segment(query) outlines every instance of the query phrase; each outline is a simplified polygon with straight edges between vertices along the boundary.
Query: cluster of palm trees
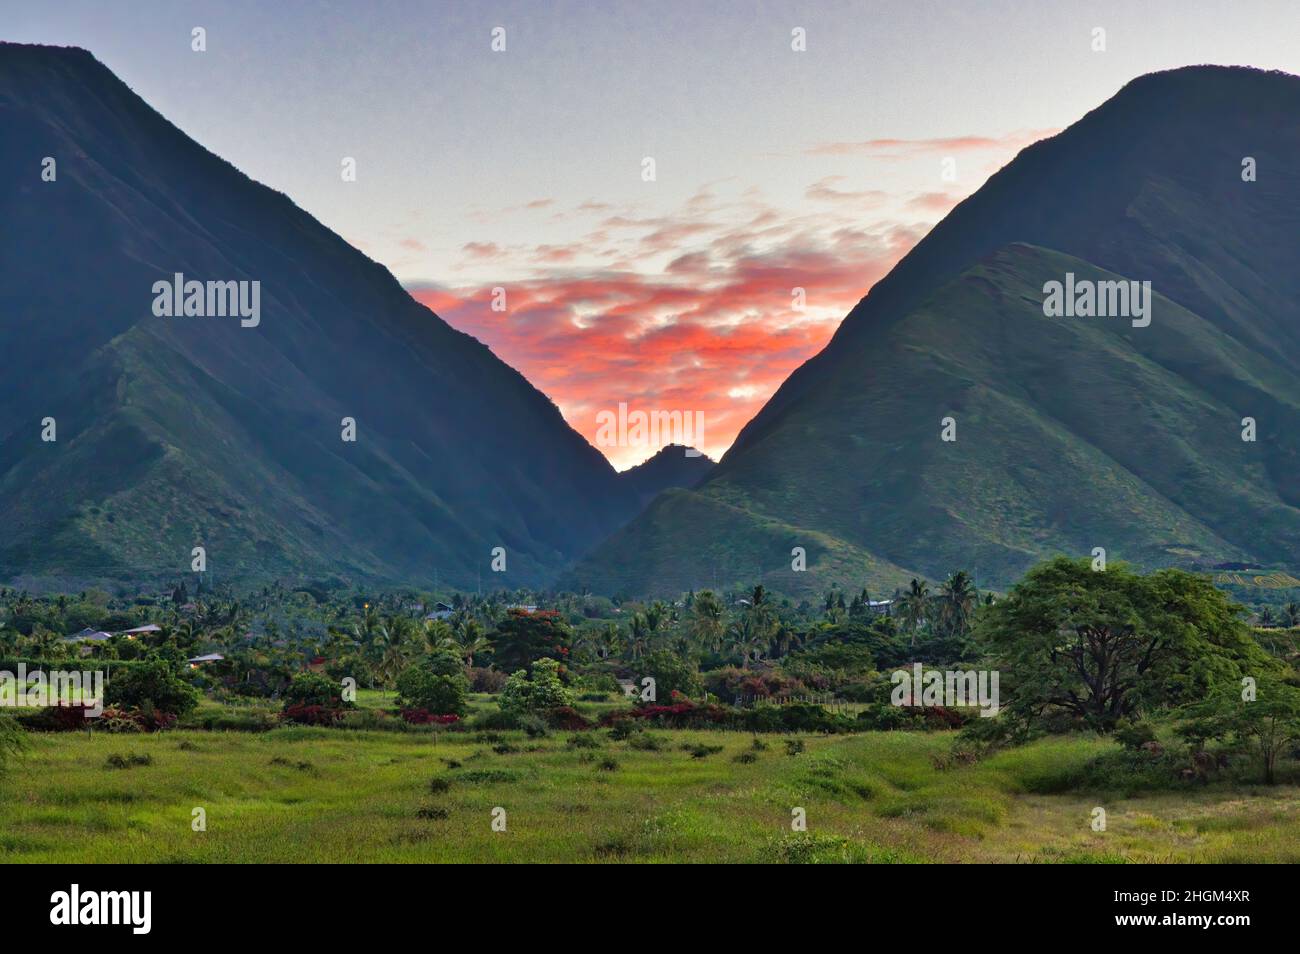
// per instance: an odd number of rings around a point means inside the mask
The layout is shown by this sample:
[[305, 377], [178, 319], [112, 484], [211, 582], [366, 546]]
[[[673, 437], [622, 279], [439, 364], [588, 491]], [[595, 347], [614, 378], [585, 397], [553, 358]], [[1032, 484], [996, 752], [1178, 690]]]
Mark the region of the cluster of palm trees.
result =
[[770, 654], [785, 654], [799, 638], [782, 620], [764, 587], [759, 584], [735, 602], [735, 611], [729, 610], [722, 598], [709, 589], [689, 594], [681, 606], [655, 601], [629, 617], [626, 634], [612, 621], [596, 631], [578, 637], [577, 648], [589, 651], [599, 660], [625, 655], [634, 661], [653, 651], [663, 649], [685, 655], [698, 649], [718, 654], [730, 653], [746, 667]]
[[376, 680], [381, 686], [391, 686], [399, 674], [420, 657], [429, 652], [454, 652], [469, 666], [473, 666], [475, 658], [491, 647], [483, 625], [476, 616], [465, 610], [459, 610], [449, 619], [418, 619], [405, 613], [395, 611], [383, 613], [367, 603], [360, 617], [343, 627], [331, 626], [328, 630], [326, 655], [337, 658], [355, 651], [369, 661]]
[[[901, 626], [910, 636], [910, 645], [915, 646], [918, 636], [927, 632], [940, 636], [962, 638], [969, 632], [980, 598], [970, 575], [962, 569], [950, 575], [940, 587], [937, 593], [932, 593], [928, 581], [912, 579], [907, 590], [898, 595], [896, 601], [898, 618]], [[992, 594], [986, 594], [985, 603], [992, 603]]]

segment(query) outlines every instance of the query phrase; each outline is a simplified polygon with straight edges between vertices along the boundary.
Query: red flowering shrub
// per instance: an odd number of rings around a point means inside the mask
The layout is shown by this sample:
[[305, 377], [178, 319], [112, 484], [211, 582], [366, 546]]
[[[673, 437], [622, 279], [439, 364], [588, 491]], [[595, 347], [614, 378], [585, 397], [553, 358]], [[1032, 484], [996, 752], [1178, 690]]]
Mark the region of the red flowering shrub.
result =
[[93, 723], [93, 717], [87, 716], [87, 707], [82, 705], [52, 706], [43, 708], [33, 714], [24, 716], [20, 720], [24, 726], [30, 729], [55, 732], [83, 730]]
[[286, 707], [280, 715], [282, 721], [303, 725], [330, 726], [336, 725], [343, 715], [342, 709], [313, 704], [295, 704]]
[[24, 721], [26, 727], [42, 731], [64, 732], [84, 730], [88, 728], [110, 732], [154, 732], [171, 728], [177, 721], [176, 715], [156, 710], [129, 709], [118, 707], [106, 707], [99, 716], [89, 715], [89, 707], [82, 705], [46, 707], [33, 717]]
[[740, 699], [751, 700], [773, 698], [787, 698], [806, 694], [809, 690], [806, 684], [795, 678], [772, 671], [745, 670], [734, 667], [728, 667], [707, 673], [704, 680], [706, 689], [726, 702], [733, 703]]
[[427, 724], [448, 725], [460, 721], [460, 716], [456, 714], [434, 714], [423, 708], [401, 709], [401, 716], [404, 721], [411, 724]]
[[553, 728], [565, 731], [579, 731], [592, 728], [592, 724], [574, 708], [570, 706], [561, 706], [549, 710], [546, 714], [546, 721]]
[[726, 722], [729, 716], [729, 710], [716, 704], [698, 705], [688, 700], [681, 700], [681, 696], [674, 696], [675, 700], [680, 700], [667, 705], [651, 705], [632, 709], [630, 713], [632, 717], [654, 722], [668, 727], [681, 728]]

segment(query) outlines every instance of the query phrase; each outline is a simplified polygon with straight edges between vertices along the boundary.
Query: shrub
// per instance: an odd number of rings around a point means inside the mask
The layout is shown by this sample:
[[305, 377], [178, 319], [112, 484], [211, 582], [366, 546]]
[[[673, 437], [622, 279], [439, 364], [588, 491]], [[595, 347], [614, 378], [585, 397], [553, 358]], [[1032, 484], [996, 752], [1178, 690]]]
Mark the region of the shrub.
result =
[[464, 715], [467, 710], [467, 699], [469, 684], [457, 660], [447, 654], [437, 654], [424, 662], [407, 668], [399, 675], [396, 685], [399, 696], [399, 704], [405, 708], [423, 709], [440, 714]]
[[343, 713], [342, 709], [318, 705], [295, 704], [285, 707], [280, 717], [282, 721], [303, 725], [326, 726], [334, 726], [342, 717]]
[[448, 725], [460, 721], [460, 715], [454, 713], [446, 714], [435, 714], [424, 708], [416, 709], [401, 709], [401, 717], [405, 723], [421, 725], [425, 724]]
[[284, 694], [285, 708], [292, 706], [312, 706], [336, 709], [344, 708], [340, 684], [321, 674], [309, 672], [295, 674]]
[[499, 693], [504, 687], [508, 678], [506, 673], [493, 669], [475, 667], [468, 670], [468, 675], [471, 691], [479, 693]]
[[520, 718], [518, 714], [497, 709], [483, 712], [475, 716], [471, 724], [472, 728], [483, 731], [502, 731], [517, 730], [521, 728]]
[[634, 750], [659, 752], [664, 751], [668, 748], [660, 737], [651, 733], [645, 732], [629, 737], [628, 742], [628, 747]]
[[563, 706], [547, 711], [546, 716], [546, 722], [553, 728], [564, 731], [579, 731], [591, 728], [591, 723], [575, 709], [570, 706]]
[[776, 671], [760, 671], [727, 667], [707, 673], [704, 678], [705, 688], [725, 702], [733, 704], [743, 698], [753, 699], [782, 698], [803, 694], [809, 691], [804, 683]]
[[145, 710], [150, 709], [183, 715], [197, 708], [200, 693], [181, 678], [173, 668], [160, 658], [146, 661], [138, 666], [114, 672], [105, 690], [105, 704], [116, 708]]
[[519, 727], [531, 738], [543, 738], [549, 734], [551, 728], [546, 719], [539, 715], [532, 713], [527, 713], [518, 717]]
[[573, 694], [563, 683], [560, 676], [561, 664], [552, 659], [544, 658], [536, 661], [531, 674], [525, 670], [519, 670], [510, 676], [501, 695], [499, 704], [502, 711], [519, 714], [528, 713], [542, 713], [565, 707], [573, 707]]
[[651, 705], [631, 710], [631, 715], [637, 718], [676, 728], [721, 724], [729, 719], [729, 710], [715, 704], [698, 705], [688, 700], [681, 699], [675, 696], [670, 705]]
[[684, 697], [699, 696], [703, 690], [703, 683], [694, 664], [682, 656], [663, 650], [657, 650], [646, 655], [634, 664], [636, 677], [634, 681], [639, 685], [644, 677], [654, 678], [656, 700], [672, 698], [675, 693]]
[[139, 755], [132, 752], [125, 755], [115, 753], [107, 757], [106, 768], [124, 769], [139, 766], [148, 766], [153, 764], [153, 760], [150, 754]]
[[50, 706], [28, 713], [18, 714], [18, 724], [25, 728], [37, 731], [58, 732], [83, 730], [95, 723], [88, 714], [88, 707], [81, 705], [70, 706]]
[[723, 747], [719, 745], [696, 744], [684, 746], [685, 750], [690, 752], [692, 759], [702, 759], [722, 751]]
[[1140, 720], [1122, 720], [1118, 724], [1114, 733], [1115, 739], [1123, 748], [1133, 750], [1140, 749], [1147, 743], [1156, 742], [1156, 733], [1154, 727], [1148, 722]]

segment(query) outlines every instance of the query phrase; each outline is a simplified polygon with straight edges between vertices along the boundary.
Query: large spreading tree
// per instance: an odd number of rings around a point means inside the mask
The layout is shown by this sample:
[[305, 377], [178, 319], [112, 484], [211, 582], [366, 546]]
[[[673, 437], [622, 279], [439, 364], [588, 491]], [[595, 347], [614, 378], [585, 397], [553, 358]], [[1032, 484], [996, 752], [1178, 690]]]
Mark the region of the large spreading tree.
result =
[[1097, 572], [1089, 560], [1060, 557], [1032, 569], [1006, 596], [984, 612], [975, 637], [1001, 671], [1001, 684], [1012, 698], [1003, 703], [1022, 716], [1034, 718], [1052, 711], [1065, 712], [1092, 728], [1108, 732], [1119, 720], [1139, 712], [1183, 703], [1215, 687], [1276, 668], [1276, 664], [1251, 638], [1240, 609], [1204, 577], [1171, 568], [1142, 576], [1121, 563]]

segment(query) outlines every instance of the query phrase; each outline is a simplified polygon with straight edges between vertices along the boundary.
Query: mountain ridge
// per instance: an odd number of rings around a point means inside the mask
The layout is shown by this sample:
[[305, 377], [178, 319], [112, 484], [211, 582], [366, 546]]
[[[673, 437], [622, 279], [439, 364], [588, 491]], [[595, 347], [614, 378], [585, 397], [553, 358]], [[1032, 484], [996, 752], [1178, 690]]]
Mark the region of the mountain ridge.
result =
[[[1, 211], [11, 226], [0, 241], [0, 347], [31, 374], [0, 381], [7, 426], [0, 429], [0, 574], [61, 580], [172, 576], [189, 569], [191, 546], [207, 544], [212, 567], [228, 576], [333, 575], [406, 582], [432, 578], [469, 586], [487, 572], [492, 546], [507, 548], [506, 585], [541, 581], [631, 516], [637, 504], [603, 456], [565, 423], [554, 403], [474, 338], [452, 328], [405, 292], [394, 277], [275, 190], [262, 186], [185, 135], [84, 50], [0, 43]], [[153, 282], [179, 272], [196, 279], [261, 281], [263, 318], [255, 329], [221, 318], [156, 318], [149, 313]], [[57, 442], [39, 443], [37, 422], [49, 415], [59, 421]], [[56, 182], [40, 180], [42, 155], [58, 160]], [[341, 441], [342, 418], [357, 420], [357, 442]]]
[[[761, 580], [792, 593], [867, 582], [875, 592], [966, 567], [987, 585], [1006, 586], [1037, 559], [1106, 546], [1111, 556], [1150, 565], [1214, 563], [1226, 558], [1293, 561], [1300, 555], [1296, 473], [1300, 396], [1292, 382], [1300, 361], [1300, 276], [1296, 268], [1300, 185], [1291, 158], [1300, 153], [1300, 77], [1231, 67], [1191, 67], [1139, 78], [1061, 133], [1028, 147], [948, 215], [852, 309], [826, 347], [792, 374], [693, 493], [728, 506], [725, 512], [656, 502], [565, 578], [595, 588], [601, 575], [624, 592], [666, 591], [731, 561], [728, 585]], [[1157, 311], [1149, 329], [1044, 318], [1043, 280], [1060, 280], [1067, 268], [1095, 278], [1152, 279]], [[772, 521], [787, 528], [785, 539], [752, 549], [752, 527]], [[817, 534], [837, 541], [833, 569], [815, 559]], [[1238, 440], [1243, 416], [1259, 418], [1259, 443]], [[956, 443], [942, 443], [939, 422], [950, 415], [959, 423]], [[808, 572], [792, 572], [790, 550], [808, 548]], [[1242, 181], [1245, 156], [1258, 160], [1259, 180]], [[690, 510], [698, 524], [688, 527], [668, 515]], [[628, 544], [654, 540], [648, 561]], [[1076, 395], [1058, 393], [1062, 381], [1073, 381]]]

